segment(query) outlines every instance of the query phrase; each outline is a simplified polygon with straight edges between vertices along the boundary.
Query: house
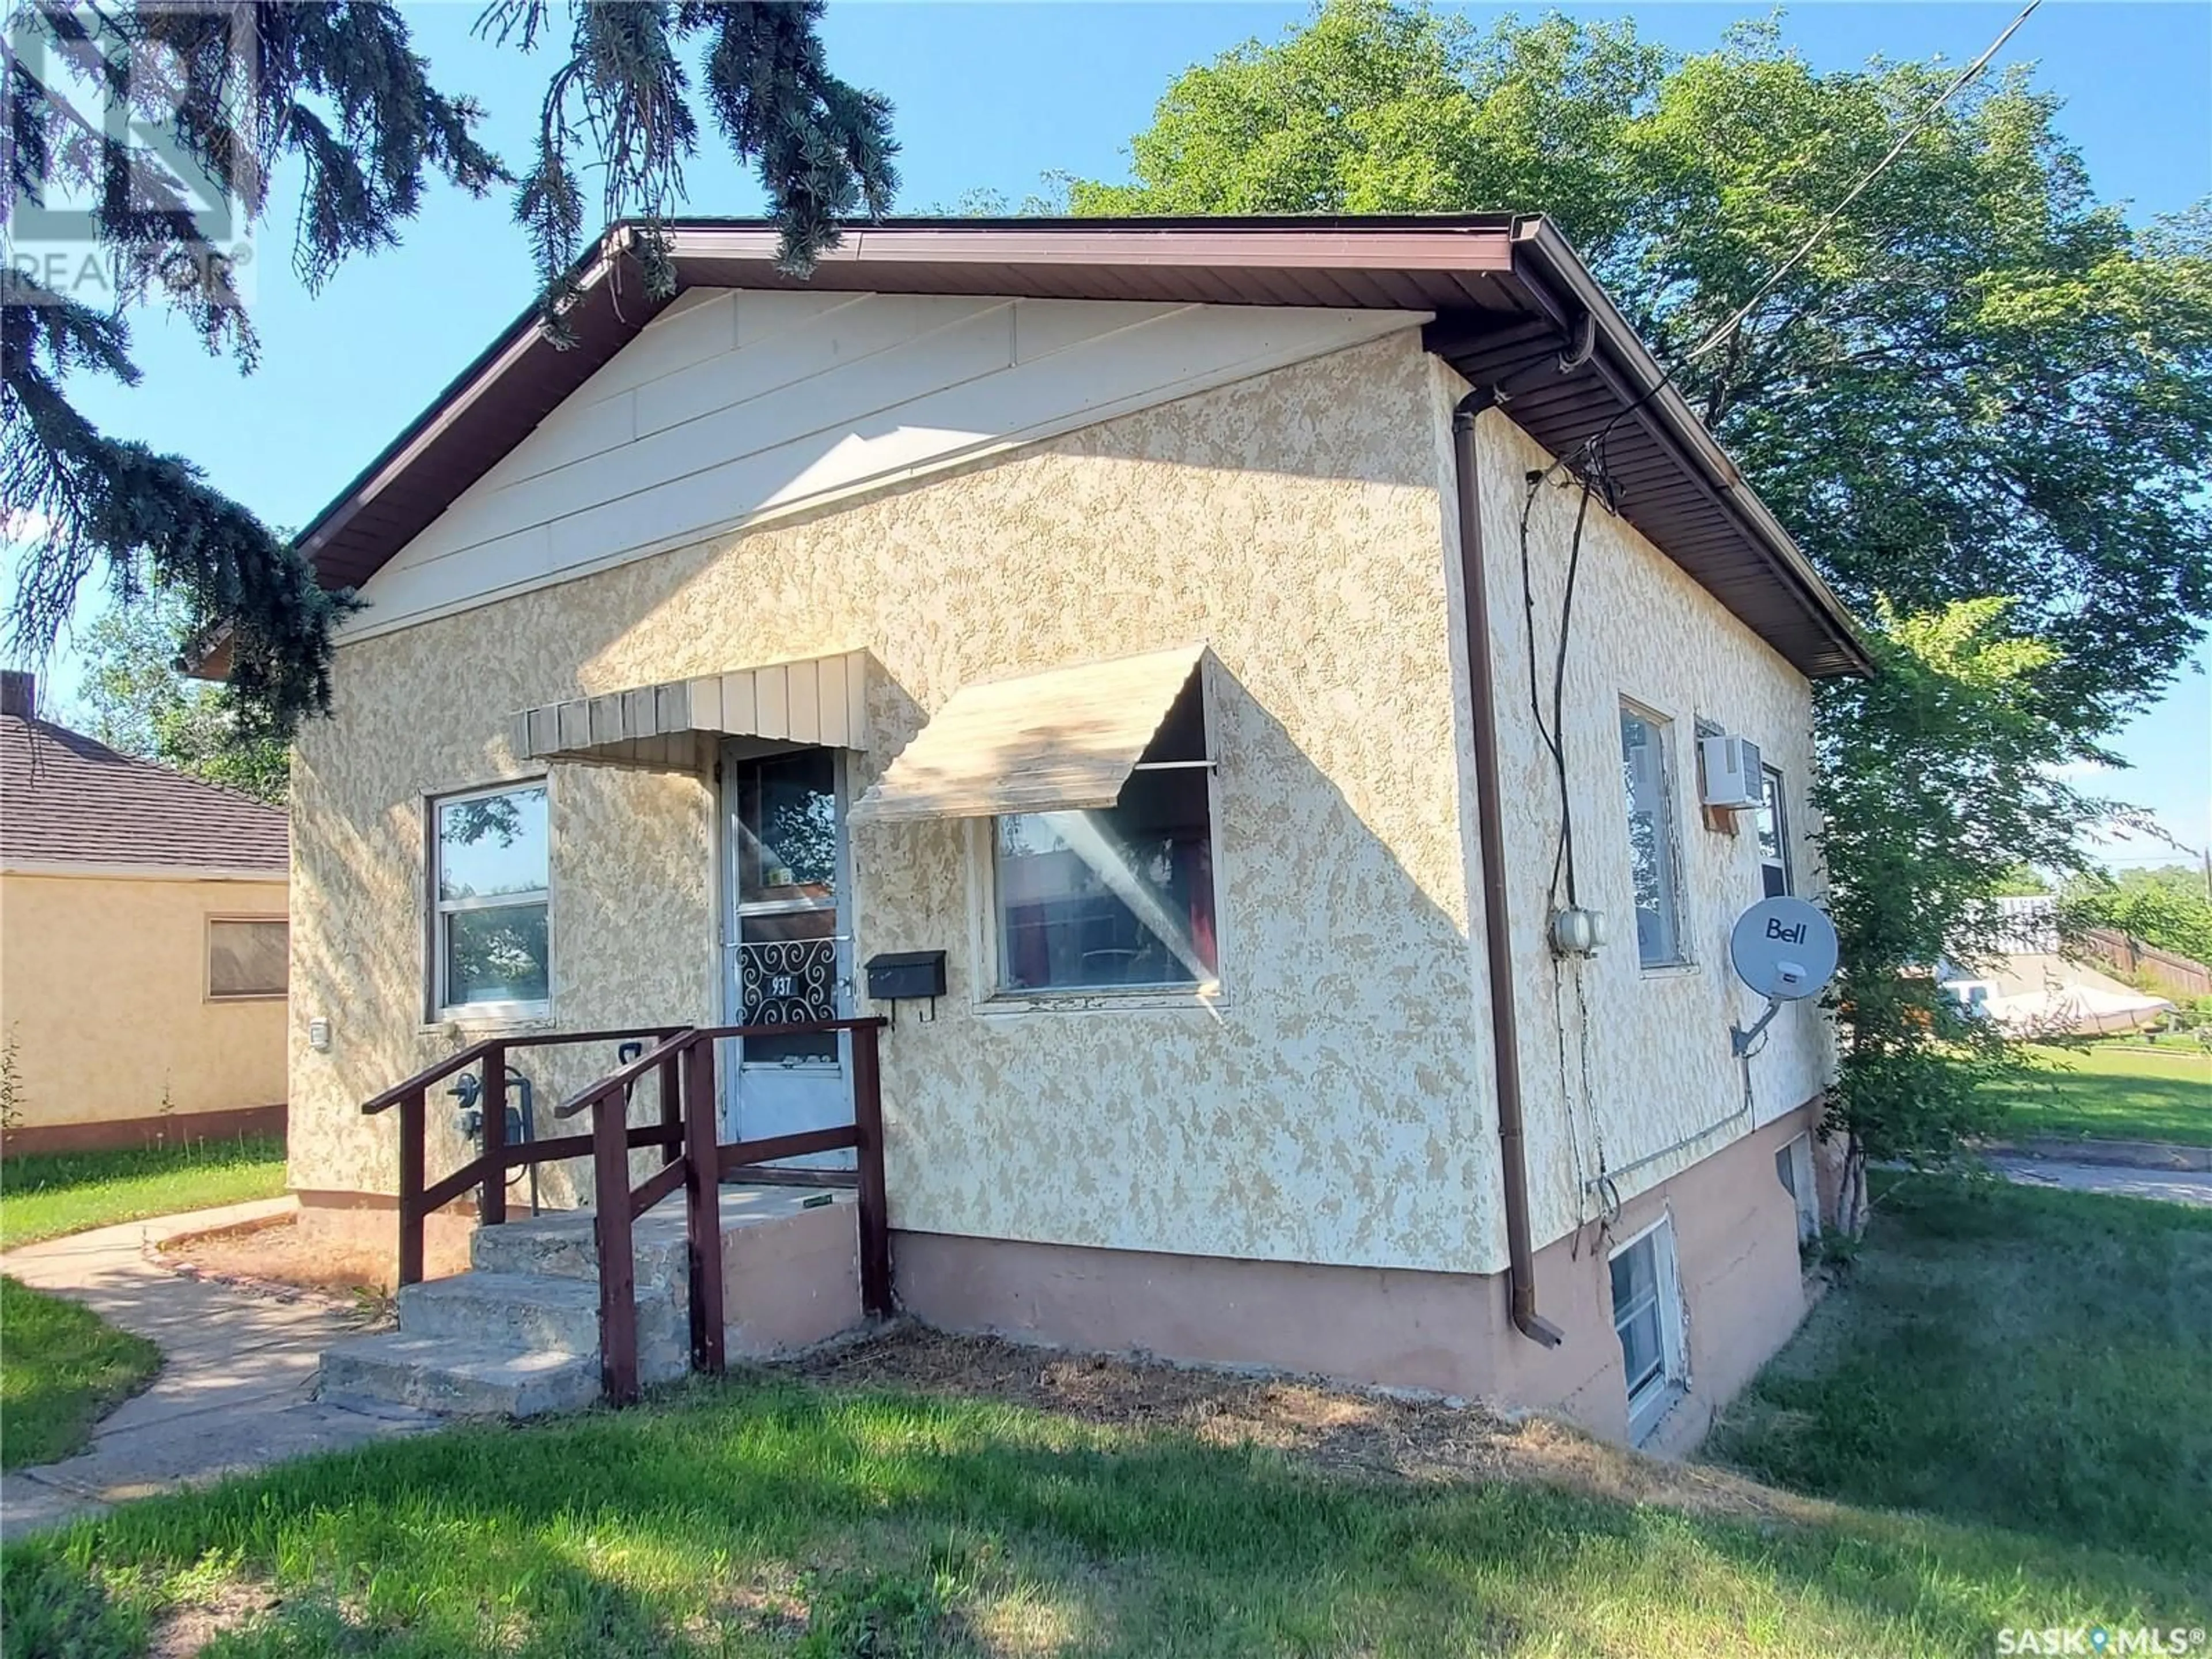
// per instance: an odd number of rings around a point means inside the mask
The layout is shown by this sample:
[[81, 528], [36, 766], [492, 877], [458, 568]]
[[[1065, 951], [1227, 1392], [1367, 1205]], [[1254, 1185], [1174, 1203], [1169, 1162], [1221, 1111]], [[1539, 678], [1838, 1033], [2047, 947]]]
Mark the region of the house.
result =
[[[880, 1013], [885, 1182], [897, 1299], [924, 1322], [1078, 1346], [1283, 1367], [1559, 1409], [1615, 1438], [1686, 1443], [1798, 1322], [1815, 1121], [1833, 1058], [1822, 1014], [1794, 1004], [1742, 1061], [1729, 1033], [1759, 1008], [1728, 969], [1730, 923], [1764, 894], [1820, 890], [1810, 829], [1811, 680], [1867, 672], [1850, 621], [1547, 220], [1496, 216], [1383, 220], [901, 222], [853, 231], [804, 283], [779, 272], [772, 225], [711, 220], [672, 227], [676, 296], [648, 299], [623, 226], [586, 262], [568, 350], [519, 319], [301, 536], [324, 578], [366, 600], [336, 651], [333, 714], [301, 731], [295, 758], [290, 1173], [308, 1224], [392, 1237], [398, 1144], [368, 1102], [473, 1038]], [[719, 1073], [725, 1138], [793, 1133], [849, 1113], [843, 1036], [757, 1037]], [[616, 1064], [612, 1042], [530, 1053], [534, 1117]], [[461, 1165], [474, 1122], [430, 1095], [428, 1174]], [[868, 963], [909, 955], [942, 994], [872, 1002]], [[588, 1170], [547, 1168], [547, 1202], [584, 1201]]]
[[2114, 936], [2093, 929], [2076, 943], [2063, 936], [2057, 896], [2048, 894], [1999, 896], [1990, 951], [1969, 961], [1939, 960], [1937, 981], [1953, 1000], [2022, 1038], [2124, 1033], [2155, 1026], [2175, 1008], [2172, 1000], [2114, 979], [2082, 957], [2108, 951]]
[[289, 858], [286, 813], [242, 795], [116, 752], [88, 737], [38, 718], [33, 675], [0, 672], [0, 1057], [4, 1059], [7, 1118], [0, 1134], [11, 1154], [283, 1131], [284, 1127]]

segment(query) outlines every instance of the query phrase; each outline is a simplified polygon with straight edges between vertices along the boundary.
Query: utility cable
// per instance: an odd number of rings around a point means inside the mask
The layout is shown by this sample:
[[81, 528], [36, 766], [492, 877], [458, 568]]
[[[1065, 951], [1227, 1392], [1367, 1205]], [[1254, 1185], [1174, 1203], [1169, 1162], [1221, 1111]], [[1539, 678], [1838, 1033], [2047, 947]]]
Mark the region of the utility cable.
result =
[[1615, 428], [1659, 395], [1673, 381], [1680, 369], [1700, 359], [1729, 338], [1784, 277], [1817, 249], [1848, 208], [1876, 181], [1961, 90], [1980, 76], [1990, 62], [2040, 5], [2043, 0], [2031, 0], [1989, 46], [1908, 126], [1889, 149], [1823, 217], [1810, 235], [1755, 290], [1748, 300], [1664, 371], [1656, 381], [1615, 415], [1570, 457], [1555, 461], [1545, 475], [1546, 481], [1562, 467], [1579, 465], [1583, 458], [1601, 448]]
[[[1804, 241], [1764, 279], [1744, 302], [1662, 373], [1657, 380], [1615, 413], [1598, 432], [1531, 478], [1521, 516], [1520, 536], [1532, 714], [1558, 777], [1561, 799], [1561, 821], [1551, 882], [1552, 906], [1556, 910], [1563, 866], [1569, 904], [1577, 903], [1574, 851], [1563, 732], [1564, 680], [1575, 584], [1593, 474], [1604, 475], [1606, 443], [1619, 427], [1660, 395], [1680, 373], [1730, 338], [1785, 276], [1816, 251], [1849, 209], [1893, 164], [1963, 89], [1976, 81], [2043, 2], [2030, 0], [1997, 36], [1911, 121], [1887, 151], [1824, 216]], [[1544, 487], [1564, 469], [1572, 468], [1584, 479], [1570, 554], [1553, 670], [1553, 712], [1548, 727], [1540, 705], [1528, 532], [1534, 506]], [[1618, 511], [1609, 477], [1606, 481], [1607, 505]]]

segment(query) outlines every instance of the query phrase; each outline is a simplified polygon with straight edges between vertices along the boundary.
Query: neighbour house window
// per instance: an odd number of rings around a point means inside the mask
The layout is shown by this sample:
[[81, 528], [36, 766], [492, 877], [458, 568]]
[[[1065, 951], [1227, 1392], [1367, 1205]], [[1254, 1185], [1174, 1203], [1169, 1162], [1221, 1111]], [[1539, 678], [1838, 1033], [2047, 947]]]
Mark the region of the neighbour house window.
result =
[[546, 786], [540, 782], [441, 799], [432, 803], [432, 1006], [436, 1015], [529, 1015], [544, 1012], [550, 1000], [548, 813]]
[[1775, 1152], [1776, 1174], [1781, 1185], [1792, 1197], [1796, 1206], [1798, 1238], [1802, 1244], [1816, 1237], [1820, 1231], [1819, 1204], [1812, 1158], [1811, 1138], [1808, 1133], [1796, 1137]]
[[1006, 993], [1106, 992], [1184, 988], [1211, 983], [1218, 975], [1213, 881], [1212, 791], [1201, 677], [1194, 673], [1111, 808], [1000, 817], [991, 824], [1000, 991]]
[[1632, 1437], [1641, 1439], [1662, 1413], [1673, 1389], [1683, 1377], [1680, 1301], [1671, 1223], [1664, 1220], [1612, 1255], [1610, 1271], [1614, 1327], [1622, 1348]]
[[1668, 755], [1668, 721], [1624, 702], [1620, 715], [1623, 777], [1626, 793], [1639, 960], [1646, 968], [1682, 963], [1678, 885], [1678, 854]]
[[1762, 800], [1756, 817], [1757, 838], [1762, 872], [1763, 896], [1770, 898], [1788, 895], [1793, 891], [1787, 812], [1782, 774], [1775, 768], [1762, 768]]
[[210, 917], [207, 924], [207, 997], [211, 1000], [280, 999], [287, 994], [289, 975], [289, 923], [283, 917]]

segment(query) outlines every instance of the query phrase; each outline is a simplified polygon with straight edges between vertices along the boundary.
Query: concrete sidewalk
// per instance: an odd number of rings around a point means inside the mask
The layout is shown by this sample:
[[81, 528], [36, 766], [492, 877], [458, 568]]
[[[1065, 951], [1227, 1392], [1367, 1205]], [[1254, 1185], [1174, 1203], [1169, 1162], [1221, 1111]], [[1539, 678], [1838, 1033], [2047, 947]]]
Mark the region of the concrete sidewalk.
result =
[[120, 1224], [0, 1253], [0, 1271], [30, 1286], [80, 1301], [112, 1324], [154, 1340], [163, 1352], [164, 1366], [153, 1385], [101, 1420], [86, 1452], [57, 1463], [0, 1475], [0, 1540], [106, 1508], [111, 1504], [310, 1453], [336, 1449], [436, 1426], [441, 1419], [425, 1413], [325, 1405], [311, 1398], [322, 1347], [359, 1328], [352, 1316], [311, 1297], [291, 1299], [186, 1277], [145, 1259], [147, 1244], [183, 1234], [240, 1224], [287, 1212], [295, 1201], [287, 1197]]
[[2045, 1159], [2064, 1164], [2175, 1171], [2212, 1172], [2212, 1146], [2193, 1146], [2151, 1141], [2055, 1137], [2029, 1137], [2017, 1141], [1997, 1139], [1985, 1143], [1985, 1151], [1998, 1157], [2016, 1159]]
[[2104, 1163], [2067, 1162], [2053, 1158], [1990, 1156], [1986, 1158], [1990, 1167], [2012, 1182], [2212, 1207], [2212, 1176], [2187, 1170]]

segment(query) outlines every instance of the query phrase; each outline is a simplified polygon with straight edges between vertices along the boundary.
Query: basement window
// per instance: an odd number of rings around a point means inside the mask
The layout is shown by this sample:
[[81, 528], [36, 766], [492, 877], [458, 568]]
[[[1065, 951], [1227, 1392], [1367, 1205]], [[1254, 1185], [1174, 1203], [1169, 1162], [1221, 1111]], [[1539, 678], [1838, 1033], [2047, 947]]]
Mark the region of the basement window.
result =
[[1663, 1219], [1613, 1252], [1609, 1262], [1614, 1328], [1621, 1346], [1632, 1438], [1640, 1442], [1653, 1428], [1679, 1392], [1684, 1376], [1680, 1302], [1671, 1221]]
[[443, 798], [431, 803], [431, 1007], [437, 1018], [505, 1018], [543, 1017], [550, 1006], [550, 862], [546, 784], [542, 781]]
[[1818, 1237], [1820, 1224], [1810, 1133], [1801, 1133], [1775, 1152], [1775, 1165], [1778, 1180], [1792, 1198], [1796, 1207], [1798, 1238], [1801, 1244]]

